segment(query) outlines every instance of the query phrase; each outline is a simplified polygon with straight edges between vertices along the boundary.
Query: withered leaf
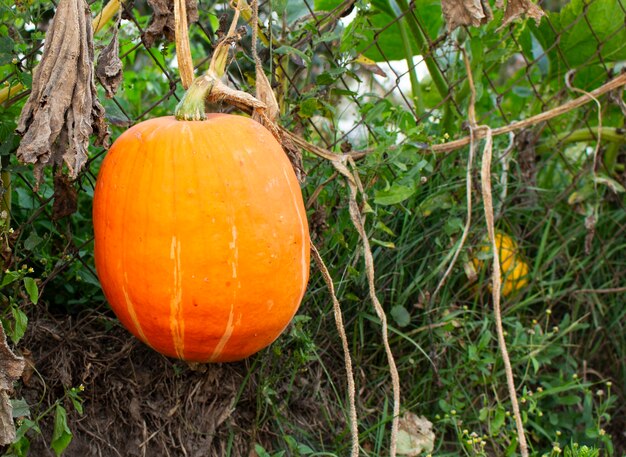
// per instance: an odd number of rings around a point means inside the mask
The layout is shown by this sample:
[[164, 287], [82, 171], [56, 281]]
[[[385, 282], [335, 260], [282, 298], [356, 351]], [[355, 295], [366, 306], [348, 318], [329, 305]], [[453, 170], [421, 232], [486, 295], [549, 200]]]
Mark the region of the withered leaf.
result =
[[93, 50], [91, 16], [85, 0], [60, 0], [52, 24], [46, 34], [45, 45], [41, 61], [34, 71], [31, 93], [22, 111], [16, 131], [23, 136], [16, 154], [21, 162], [34, 164], [37, 180], [41, 181], [43, 166], [67, 164], [71, 177], [75, 178], [86, 162], [90, 135], [94, 133], [97, 137], [96, 144], [105, 145], [108, 139], [104, 109], [98, 100], [93, 78]]
[[[175, 27], [174, 2], [170, 0], [146, 0], [153, 11], [148, 28], [144, 32], [142, 38], [144, 43], [147, 47], [151, 47], [155, 41], [159, 39], [163, 36], [170, 41], [175, 41]], [[187, 23], [193, 23], [198, 21], [198, 13], [197, 0], [186, 0]]]
[[490, 21], [493, 17], [491, 9], [487, 1], [483, 0], [442, 0], [442, 10], [449, 32], [460, 26], [479, 26]]
[[529, 0], [508, 0], [504, 15], [502, 27], [523, 16], [527, 16], [533, 19], [538, 23], [545, 14], [543, 10]]
[[275, 121], [279, 114], [279, 106], [269, 80], [265, 74], [261, 65], [257, 63], [256, 68], [256, 98], [266, 105], [266, 112], [267, 116], [272, 122]]
[[433, 424], [425, 418], [410, 412], [406, 412], [399, 420], [397, 443], [397, 452], [408, 457], [415, 457], [425, 453], [432, 452], [434, 447], [435, 435], [432, 430]]
[[119, 56], [119, 50], [118, 29], [117, 26], [114, 30], [112, 39], [109, 43], [101, 52], [98, 58], [96, 68], [96, 76], [105, 90], [107, 98], [112, 98], [115, 94], [122, 81], [123, 74], [122, 71], [122, 62]]
[[11, 443], [15, 440], [16, 436], [15, 426], [13, 421], [12, 408], [9, 397], [9, 393], [13, 390], [13, 383], [19, 379], [24, 369], [25, 363], [23, 358], [15, 355], [7, 345], [6, 337], [2, 325], [0, 325], [0, 445], [7, 445]]
[[52, 216], [52, 220], [57, 220], [70, 215], [77, 211], [77, 189], [72, 185], [72, 181], [66, 176], [61, 173], [57, 173], [54, 177], [53, 211]]
[[[442, 0], [442, 9], [449, 32], [460, 26], [479, 26], [488, 22], [494, 18], [491, 9], [487, 0]], [[502, 27], [519, 18], [525, 16], [532, 18], [539, 22], [544, 13], [542, 9], [535, 4], [530, 0], [508, 0], [506, 6], [504, 14]], [[496, 0], [495, 6], [498, 10], [504, 8], [504, 0]]]

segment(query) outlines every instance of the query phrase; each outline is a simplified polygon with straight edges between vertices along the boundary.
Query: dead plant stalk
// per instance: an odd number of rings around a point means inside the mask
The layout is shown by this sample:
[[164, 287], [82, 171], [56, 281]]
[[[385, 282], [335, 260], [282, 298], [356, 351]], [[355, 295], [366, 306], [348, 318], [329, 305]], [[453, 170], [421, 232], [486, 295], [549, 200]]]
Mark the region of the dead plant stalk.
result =
[[528, 457], [528, 448], [517, 398], [514, 377], [503, 330], [501, 308], [501, 274], [499, 256], [499, 248], [496, 242], [494, 220], [494, 214], [491, 181], [491, 174], [492, 152], [493, 145], [491, 128], [486, 125], [477, 126], [475, 108], [476, 93], [470, 63], [467, 55], [463, 53], [464, 59], [471, 95], [468, 113], [470, 128], [473, 133], [470, 137], [470, 150], [475, 147], [474, 142], [476, 138], [486, 138], [482, 156], [481, 177], [481, 190], [488, 234], [492, 248], [493, 255], [492, 268], [492, 295], [498, 342], [505, 369], [508, 390], [516, 426], [521, 456]]

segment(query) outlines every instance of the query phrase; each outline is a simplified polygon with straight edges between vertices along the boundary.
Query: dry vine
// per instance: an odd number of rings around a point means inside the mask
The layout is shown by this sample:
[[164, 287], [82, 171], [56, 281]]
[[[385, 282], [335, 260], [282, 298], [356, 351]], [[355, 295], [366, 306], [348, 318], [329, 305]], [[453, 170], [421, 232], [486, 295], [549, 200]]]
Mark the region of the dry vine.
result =
[[[518, 130], [544, 122], [573, 110], [587, 103], [604, 94], [612, 91], [626, 85], [626, 71], [603, 85], [577, 98], [552, 109], [531, 117], [527, 119], [511, 123], [511, 124], [491, 130], [491, 136], [497, 136]], [[453, 151], [468, 145], [471, 141], [471, 137], [469, 136], [446, 143], [433, 145], [428, 150], [434, 153], [445, 153]], [[487, 135], [485, 130], [479, 130], [475, 132], [475, 140], [484, 139]]]
[[471, 95], [470, 104], [468, 108], [468, 115], [471, 132], [470, 149], [474, 148], [475, 133], [482, 132], [482, 137], [486, 138], [485, 145], [483, 150], [481, 172], [481, 188], [488, 235], [491, 243], [493, 257], [492, 264], [492, 295], [498, 342], [504, 365], [508, 389], [519, 441], [520, 450], [522, 457], [528, 457], [528, 449], [522, 420], [517, 399], [514, 377], [505, 339], [502, 322], [501, 303], [501, 275], [499, 253], [499, 247], [496, 241], [494, 219], [494, 213], [491, 183], [492, 141], [492, 129], [486, 125], [477, 126], [474, 103], [476, 95], [471, 68], [467, 55], [464, 52], [464, 59]]
[[[366, 195], [363, 190], [354, 161], [348, 157], [343, 160], [333, 160], [332, 163], [336, 170], [345, 177], [350, 190], [349, 211], [352, 222], [361, 239], [364, 250], [364, 257], [370, 297], [376, 313], [381, 322], [382, 338], [388, 361], [392, 383], [393, 395], [393, 415], [390, 439], [390, 456], [395, 457], [398, 433], [400, 406], [400, 387], [399, 376], [392, 351], [389, 343], [387, 318], [384, 310], [377, 296], [375, 285], [375, 276], [373, 256], [364, 224], [364, 217], [361, 213], [356, 199], [359, 191], [364, 199]], [[349, 162], [353, 170], [351, 173], [344, 161]]]
[[312, 244], [311, 249], [313, 258], [329, 290], [333, 304], [334, 317], [336, 325], [342, 344], [345, 368], [347, 375], [349, 405], [350, 427], [352, 442], [351, 453], [351, 457], [358, 457], [359, 453], [358, 422], [356, 407], [356, 393], [352, 363], [349, 347], [342, 316], [341, 307], [335, 292], [334, 284], [331, 276], [320, 254], [316, 247]]

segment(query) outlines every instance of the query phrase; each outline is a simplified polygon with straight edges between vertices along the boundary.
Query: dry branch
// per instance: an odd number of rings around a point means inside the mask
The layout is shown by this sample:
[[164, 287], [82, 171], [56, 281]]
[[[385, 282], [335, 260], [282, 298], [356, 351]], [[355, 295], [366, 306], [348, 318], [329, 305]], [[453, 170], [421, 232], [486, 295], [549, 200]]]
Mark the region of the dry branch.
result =
[[[595, 98], [626, 85], [626, 73], [623, 73], [586, 95], [577, 98], [557, 107], [524, 120], [512, 123], [506, 126], [501, 127], [491, 130], [491, 136], [497, 136], [544, 122], [573, 110], [590, 102]], [[447, 153], [468, 145], [472, 139], [468, 136], [463, 138], [446, 143], [431, 146], [428, 150], [434, 153]], [[475, 139], [479, 140], [486, 137], [486, 133], [483, 129], [475, 132]]]

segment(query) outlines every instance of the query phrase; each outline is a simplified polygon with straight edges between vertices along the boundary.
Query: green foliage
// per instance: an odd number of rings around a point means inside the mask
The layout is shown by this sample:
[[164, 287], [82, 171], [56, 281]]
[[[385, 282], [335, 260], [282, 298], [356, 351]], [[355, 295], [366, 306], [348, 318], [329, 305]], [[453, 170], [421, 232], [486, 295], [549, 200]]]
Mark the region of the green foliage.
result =
[[67, 423], [67, 413], [64, 407], [57, 403], [55, 410], [54, 425], [51, 444], [50, 445], [57, 457], [60, 456], [70, 443], [73, 435]]
[[[337, 23], [311, 16], [311, 1], [271, 1], [276, 15], [267, 24], [274, 42], [263, 58], [280, 98], [283, 124], [316, 144], [336, 150], [368, 151], [356, 164], [368, 200], [360, 201], [375, 260], [378, 294], [389, 316], [391, 341], [402, 381], [402, 409], [426, 416], [434, 425], [437, 456], [517, 455], [517, 441], [489, 296], [489, 271], [472, 266], [485, 235], [482, 202], [474, 180], [472, 226], [465, 246], [438, 296], [432, 296], [461, 239], [466, 217], [467, 148], [445, 155], [426, 154], [426, 147], [466, 136], [470, 89], [462, 52], [471, 62], [478, 122], [493, 128], [538, 114], [580, 94], [568, 93], [562, 80], [566, 70], [576, 70], [571, 84], [590, 91], [622, 68], [626, 55], [623, 1], [619, 0], [572, 1], [537, 24], [522, 22], [500, 30], [498, 14], [494, 22], [445, 34], [439, 1], [414, 1], [414, 14], [404, 14], [402, 0], [356, 1], [354, 14]], [[618, 105], [602, 99], [602, 131], [593, 103], [521, 133], [512, 149], [507, 137], [494, 137], [493, 189], [497, 208], [497, 227], [515, 238], [531, 268], [526, 288], [504, 301], [504, 323], [525, 426], [534, 455], [585, 457], [618, 455], [611, 435], [623, 422], [626, 412], [620, 402], [626, 380], [626, 312], [619, 294], [584, 292], [619, 287], [626, 271], [624, 151], [623, 114]], [[24, 98], [17, 98], [0, 106], [0, 152], [4, 169], [12, 174], [10, 226], [0, 233], [14, 256], [2, 269], [0, 284], [2, 324], [13, 345], [22, 344], [35, 306], [70, 315], [105, 305], [93, 264], [91, 213], [94, 179], [105, 151], [92, 147], [90, 169], [77, 180], [78, 211], [69, 217], [53, 221], [50, 202], [54, 197], [51, 171], [35, 193], [31, 171], [11, 158], [20, 140], [14, 132]], [[339, 416], [348, 417], [342, 355], [334, 328], [332, 304], [319, 273], [313, 272], [305, 304], [283, 336], [272, 347], [251, 359], [236, 400], [241, 403], [245, 389], [255, 388], [254, 405], [235, 405], [251, 409], [256, 430], [272, 430], [253, 446], [259, 457], [290, 455], [348, 455], [350, 438]], [[305, 153], [304, 160], [308, 175], [304, 190], [315, 241], [331, 271], [342, 306], [357, 381], [360, 438], [363, 455], [384, 455], [389, 447], [390, 393], [386, 357], [380, 343], [380, 321], [371, 308], [358, 237], [351, 225], [345, 187], [329, 164]], [[176, 80], [174, 44], [160, 42], [148, 51], [138, 44], [139, 28], [127, 20], [119, 32], [124, 69], [124, 83], [115, 99], [102, 98], [114, 138], [135, 121], [170, 114], [183, 92]], [[34, 0], [0, 8], [0, 87], [31, 84], [32, 69], [40, 55], [44, 26], [51, 14], [51, 2]], [[23, 400], [13, 400], [18, 437], [4, 455], [26, 457], [33, 439], [42, 439], [60, 456], [73, 438], [72, 414], [91, 414], [79, 388], [68, 388], [53, 405], [29, 405]], [[191, 27], [191, 51], [203, 71], [225, 2], [200, 2], [201, 26]], [[231, 67], [230, 82], [252, 92], [253, 66], [245, 37]], [[417, 62], [427, 49], [429, 60], [407, 94], [391, 61]], [[313, 404], [316, 408], [315, 430], [292, 420], [291, 411]], [[388, 78], [373, 76], [373, 68], [353, 61], [360, 53], [384, 66]], [[336, 0], [315, 0], [315, 12], [331, 11], [344, 2]], [[138, 24], [145, 29], [149, 19], [147, 10], [134, 9]], [[110, 31], [96, 38], [96, 51], [108, 43]], [[416, 41], [414, 26], [424, 34], [426, 49]], [[598, 157], [593, 158], [599, 131], [602, 137]]]

